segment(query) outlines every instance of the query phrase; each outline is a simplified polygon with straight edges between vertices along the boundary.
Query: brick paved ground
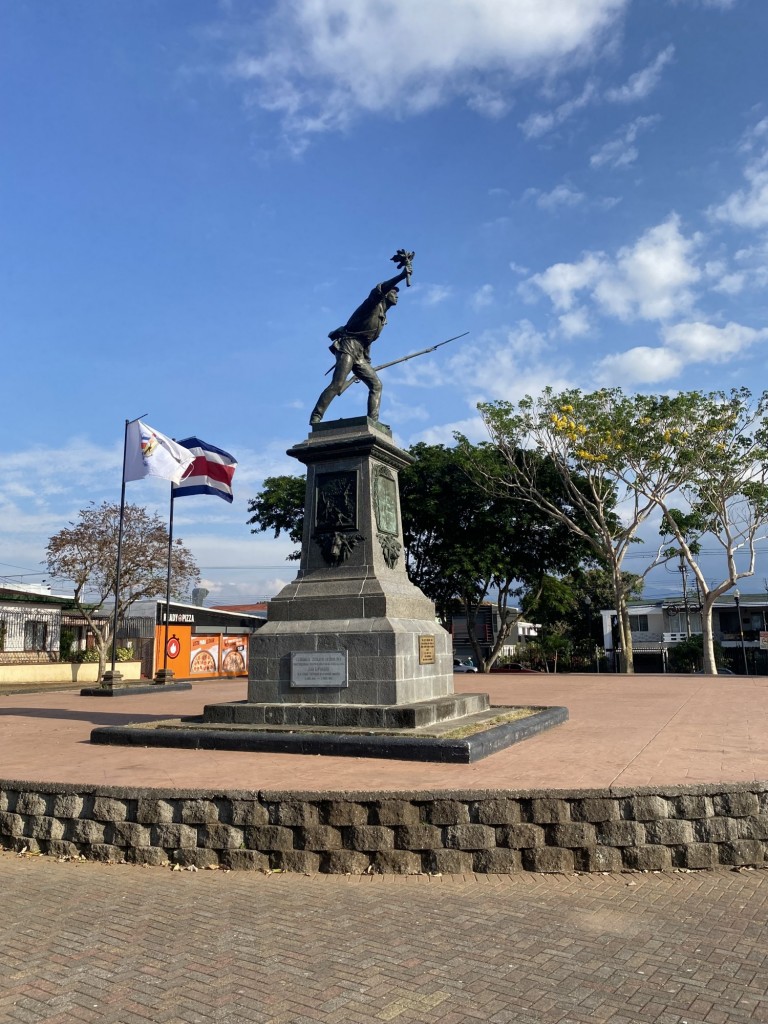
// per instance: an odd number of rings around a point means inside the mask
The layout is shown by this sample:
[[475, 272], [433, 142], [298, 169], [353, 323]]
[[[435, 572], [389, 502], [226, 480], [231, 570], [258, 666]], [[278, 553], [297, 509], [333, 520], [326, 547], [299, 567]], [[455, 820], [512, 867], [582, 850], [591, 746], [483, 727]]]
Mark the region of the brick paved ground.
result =
[[0, 1020], [5, 1024], [148, 1024], [252, 1024], [365, 1024], [378, 1021], [519, 1024], [733, 1024], [768, 1021], [768, 872], [754, 871], [675, 874], [467, 876], [300, 876], [210, 872], [192, 873], [21, 857], [0, 853]]

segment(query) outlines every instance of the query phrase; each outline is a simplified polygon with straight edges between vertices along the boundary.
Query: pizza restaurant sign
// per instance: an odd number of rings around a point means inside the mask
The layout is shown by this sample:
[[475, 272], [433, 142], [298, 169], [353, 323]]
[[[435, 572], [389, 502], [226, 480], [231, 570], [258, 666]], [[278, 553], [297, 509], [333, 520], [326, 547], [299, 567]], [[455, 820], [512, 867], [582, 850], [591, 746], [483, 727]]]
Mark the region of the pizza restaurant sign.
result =
[[[193, 613], [169, 612], [168, 619], [169, 624], [195, 624], [195, 617]], [[159, 609], [159, 620], [162, 625], [165, 621], [165, 614], [164, 609]]]

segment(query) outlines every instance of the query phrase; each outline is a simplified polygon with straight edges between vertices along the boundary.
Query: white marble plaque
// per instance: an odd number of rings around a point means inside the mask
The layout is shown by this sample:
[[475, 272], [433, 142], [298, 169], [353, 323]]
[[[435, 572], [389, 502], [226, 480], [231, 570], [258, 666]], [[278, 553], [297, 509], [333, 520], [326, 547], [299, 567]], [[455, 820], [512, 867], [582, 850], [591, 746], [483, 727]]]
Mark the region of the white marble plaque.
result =
[[327, 652], [291, 652], [291, 687], [334, 687], [339, 688], [348, 687], [348, 675], [347, 650]]

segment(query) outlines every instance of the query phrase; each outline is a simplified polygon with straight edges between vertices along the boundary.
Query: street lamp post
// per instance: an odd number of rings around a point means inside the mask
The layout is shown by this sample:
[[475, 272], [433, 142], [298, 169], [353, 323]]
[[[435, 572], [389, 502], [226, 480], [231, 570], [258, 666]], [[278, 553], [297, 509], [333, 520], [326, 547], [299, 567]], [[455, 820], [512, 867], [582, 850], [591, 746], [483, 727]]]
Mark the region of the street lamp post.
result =
[[745, 675], [749, 674], [743, 630], [740, 608], [740, 592], [737, 587], [734, 591], [734, 597], [737, 614], [739, 630], [740, 643], [742, 654]]

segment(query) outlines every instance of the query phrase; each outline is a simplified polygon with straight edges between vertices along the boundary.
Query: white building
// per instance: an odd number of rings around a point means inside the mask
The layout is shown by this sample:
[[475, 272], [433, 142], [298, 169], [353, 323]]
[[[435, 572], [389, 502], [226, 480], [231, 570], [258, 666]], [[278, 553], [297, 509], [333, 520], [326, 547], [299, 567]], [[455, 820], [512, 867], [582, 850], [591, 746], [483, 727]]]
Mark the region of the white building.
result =
[[[634, 601], [629, 604], [630, 625], [636, 669], [648, 671], [665, 671], [669, 648], [690, 636], [702, 634], [700, 606], [696, 595], [685, 598], [678, 595], [651, 601]], [[762, 656], [758, 653], [768, 647], [768, 594], [741, 593], [735, 588], [715, 601], [712, 616], [713, 638], [729, 655], [729, 663], [735, 658], [735, 669], [741, 672], [745, 659], [750, 672], [761, 671]], [[611, 665], [618, 667], [619, 644], [615, 609], [601, 609], [605, 652]]]

